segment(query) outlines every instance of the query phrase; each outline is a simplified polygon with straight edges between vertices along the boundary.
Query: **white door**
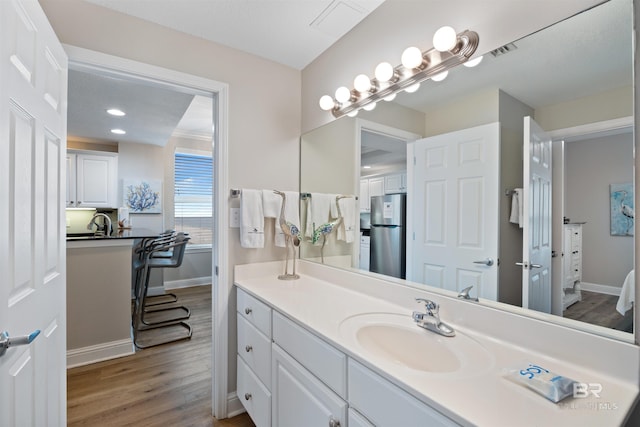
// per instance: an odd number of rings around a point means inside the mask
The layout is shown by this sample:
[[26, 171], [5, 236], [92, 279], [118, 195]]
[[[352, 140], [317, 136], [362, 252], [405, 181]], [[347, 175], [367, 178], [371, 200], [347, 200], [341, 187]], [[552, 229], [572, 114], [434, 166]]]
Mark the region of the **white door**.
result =
[[552, 147], [551, 138], [542, 130], [538, 124], [529, 117], [524, 117], [524, 158], [523, 215], [525, 219], [523, 229], [523, 258], [522, 262], [523, 280], [523, 302], [522, 307], [547, 313], [551, 313], [551, 286], [552, 280], [551, 269], [552, 185]]
[[408, 217], [407, 279], [450, 290], [458, 291], [473, 285], [471, 295], [497, 301], [498, 277], [499, 164], [499, 122], [485, 125], [419, 140], [408, 144], [408, 187], [407, 205]]
[[5, 331], [14, 339], [40, 330], [39, 334], [31, 344], [10, 346], [0, 360], [0, 426], [66, 426], [66, 318], [65, 311], [66, 289], [66, 260], [64, 236], [64, 220], [67, 83], [67, 57], [36, 0], [0, 1], [0, 133], [0, 328], [0, 332]]

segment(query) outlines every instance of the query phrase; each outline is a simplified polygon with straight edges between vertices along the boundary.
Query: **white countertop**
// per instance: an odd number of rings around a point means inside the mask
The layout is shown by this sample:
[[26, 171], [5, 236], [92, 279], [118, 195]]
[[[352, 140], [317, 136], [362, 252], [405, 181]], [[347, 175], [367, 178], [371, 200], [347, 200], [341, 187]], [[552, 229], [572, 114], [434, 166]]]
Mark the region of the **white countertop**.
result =
[[[327, 270], [327, 277], [323, 276], [322, 266], [306, 266], [303, 261], [299, 264], [301, 278], [293, 281], [277, 280], [281, 263], [270, 263], [236, 266], [235, 284], [333, 345], [345, 353], [401, 387], [425, 403], [462, 425], [498, 426], [620, 426], [632, 408], [638, 395], [636, 346], [593, 336], [593, 345], [599, 347], [599, 351], [620, 353], [621, 360], [611, 353], [613, 365], [622, 361], [636, 365], [627, 367], [629, 376], [620, 375], [621, 371], [607, 372], [593, 366], [588, 357], [584, 358], [581, 349], [591, 339], [578, 332], [576, 342], [566, 338], [573, 336], [571, 331], [561, 330], [557, 333], [563, 338], [554, 344], [533, 342], [530, 347], [522, 345], [522, 339], [514, 340], [517, 344], [498, 336], [486, 334], [472, 328], [473, 319], [464, 318], [460, 313], [469, 312], [468, 317], [476, 315], [480, 309], [484, 316], [494, 316], [504, 330], [505, 320], [512, 316], [514, 321], [511, 325], [522, 325], [523, 317], [500, 312], [468, 302], [452, 300], [437, 294], [405, 287], [345, 271]], [[458, 332], [475, 340], [492, 356], [492, 361], [482, 371], [472, 375], [464, 375], [457, 373], [419, 373], [387, 360], [372, 358], [341, 331], [341, 321], [352, 316], [369, 313], [392, 313], [410, 316], [413, 310], [421, 309], [412, 299], [425, 296], [441, 303], [441, 319]], [[602, 385], [601, 397], [576, 398], [570, 397], [556, 404], [529, 390], [504, 378], [504, 370], [527, 362], [538, 364], [560, 375], [585, 383], [598, 383]], [[361, 289], [365, 286], [377, 287], [377, 293], [386, 286], [390, 297], [382, 299], [359, 292], [346, 285], [349, 281], [354, 283], [353, 288]], [[521, 332], [539, 338], [538, 328], [544, 332], [551, 326], [530, 319], [530, 324]], [[550, 357], [541, 349], [552, 344], [556, 353], [565, 357]], [[413, 298], [399, 298], [407, 305], [397, 304], [398, 298], [390, 296], [399, 293], [409, 293]], [[338, 285], [332, 280], [340, 276], [342, 283]], [[478, 319], [479, 326], [487, 319]], [[454, 318], [447, 318], [449, 312]]]

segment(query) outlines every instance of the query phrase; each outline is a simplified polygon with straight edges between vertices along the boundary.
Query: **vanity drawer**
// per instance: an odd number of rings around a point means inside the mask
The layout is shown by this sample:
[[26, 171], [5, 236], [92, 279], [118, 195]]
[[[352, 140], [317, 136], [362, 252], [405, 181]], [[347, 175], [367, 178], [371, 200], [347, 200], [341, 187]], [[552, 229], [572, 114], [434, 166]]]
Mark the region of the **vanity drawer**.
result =
[[271, 420], [271, 393], [267, 389], [253, 373], [239, 355], [237, 361], [237, 392], [238, 398], [241, 402], [257, 427], [270, 426]]
[[[443, 426], [450, 427], [459, 425], [454, 422], [372, 371], [350, 358], [348, 367], [349, 401], [350, 405], [362, 414], [375, 425], [379, 427], [410, 426]], [[391, 412], [388, 408], [394, 408]]]
[[255, 373], [265, 385], [269, 386], [271, 382], [271, 341], [255, 327], [239, 314], [237, 316], [237, 353]]
[[345, 355], [326, 342], [307, 331], [279, 313], [274, 311], [273, 316], [273, 340], [290, 355], [333, 390], [342, 398], [346, 398], [346, 371], [347, 359]]
[[237, 287], [237, 310], [240, 315], [247, 320], [269, 338], [271, 338], [271, 311], [270, 307], [260, 301]]

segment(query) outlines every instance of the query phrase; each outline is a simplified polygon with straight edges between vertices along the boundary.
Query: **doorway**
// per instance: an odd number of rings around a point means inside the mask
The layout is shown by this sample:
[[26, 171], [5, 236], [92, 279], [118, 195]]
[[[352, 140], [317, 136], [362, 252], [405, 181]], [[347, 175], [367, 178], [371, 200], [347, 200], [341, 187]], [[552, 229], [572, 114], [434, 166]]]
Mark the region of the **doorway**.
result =
[[185, 93], [211, 96], [212, 102], [212, 144], [214, 177], [213, 178], [213, 242], [211, 246], [212, 342], [212, 412], [218, 418], [225, 418], [227, 414], [227, 351], [228, 321], [226, 311], [228, 300], [230, 276], [227, 251], [228, 243], [227, 225], [229, 215], [220, 207], [225, 206], [229, 189], [228, 184], [227, 158], [228, 134], [228, 86], [224, 83], [129, 60], [66, 45], [66, 51], [69, 56], [70, 68], [99, 71], [132, 78], [144, 83], [155, 83]]

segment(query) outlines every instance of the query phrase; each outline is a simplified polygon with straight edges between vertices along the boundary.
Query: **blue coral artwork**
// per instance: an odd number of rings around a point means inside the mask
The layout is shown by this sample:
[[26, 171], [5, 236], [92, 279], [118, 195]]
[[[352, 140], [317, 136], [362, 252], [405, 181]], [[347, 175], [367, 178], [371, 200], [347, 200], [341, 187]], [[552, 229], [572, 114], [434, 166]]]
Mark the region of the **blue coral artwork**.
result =
[[611, 235], [616, 236], [634, 236], [634, 219], [635, 213], [634, 204], [634, 192], [632, 183], [625, 183], [621, 184], [610, 184], [610, 191]]
[[161, 199], [162, 185], [162, 180], [124, 180], [123, 191], [123, 204], [130, 209], [130, 213], [162, 213]]

